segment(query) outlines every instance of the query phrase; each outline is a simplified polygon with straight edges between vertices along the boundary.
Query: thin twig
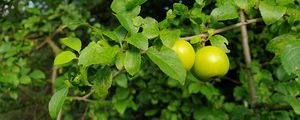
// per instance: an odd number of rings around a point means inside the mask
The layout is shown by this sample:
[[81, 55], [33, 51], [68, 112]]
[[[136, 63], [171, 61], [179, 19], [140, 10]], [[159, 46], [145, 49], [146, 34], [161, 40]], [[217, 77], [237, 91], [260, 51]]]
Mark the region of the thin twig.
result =
[[185, 37], [178, 38], [181, 40], [190, 40], [195, 37], [207, 38], [205, 37], [209, 36], [205, 33], [202, 33], [197, 35]]
[[[246, 20], [248, 21], [238, 23], [224, 27], [225, 28], [216, 29], [213, 34], [216, 34], [224, 32], [232, 29], [235, 28], [245, 25], [254, 23], [258, 22], [262, 20], [261, 18], [254, 18], [256, 19]], [[190, 40], [195, 37], [200, 37], [205, 38], [209, 35], [206, 33], [202, 33], [197, 35], [192, 36], [182, 37], [179, 39], [184, 40]]]
[[236, 80], [226, 76], [224, 76], [224, 79], [228, 80], [236, 84], [240, 84], [242, 83], [238, 80]]
[[122, 68], [122, 69], [116, 72], [112, 75], [112, 78], [114, 78], [120, 74], [124, 72], [125, 72], [125, 68]]
[[[243, 51], [246, 64], [247, 67], [251, 62], [250, 47], [249, 49], [248, 37], [247, 28], [245, 24], [241, 26], [240, 25], [242, 37]], [[247, 68], [246, 73], [247, 71], [248, 83], [248, 87], [250, 88], [251, 100], [251, 105], [252, 105], [256, 104], [257, 100], [256, 90], [254, 82], [253, 77], [250, 71]], [[244, 23], [246, 20], [245, 14], [244, 14], [243, 10], [240, 10], [239, 13], [240, 15], [240, 19], [241, 23]]]
[[80, 96], [69, 97], [75, 100], [82, 101], [91, 102], [91, 100], [87, 98], [90, 96], [96, 91], [92, 90], [87, 94], [86, 95], [79, 97]]
[[81, 120], [85, 120], [88, 109], [88, 106], [86, 106], [85, 110], [81, 118]]
[[[56, 68], [53, 64], [52, 70], [51, 79], [51, 84], [53, 85], [57, 77], [57, 66]], [[54, 93], [54, 89], [52, 87], [51, 92]]]
[[47, 41], [43, 41], [43, 42], [38, 45], [37, 45], [35, 49], [39, 49], [43, 47], [43, 46], [47, 44]]
[[229, 30], [235, 28], [247, 25], [248, 24], [249, 24], [255, 23], [261, 21], [263, 20], [260, 18], [256, 18], [254, 19], [246, 20], [243, 22], [237, 23], [223, 28], [217, 29], [214, 31], [214, 34], [216, 34], [224, 32]]
[[87, 98], [80, 97], [76, 96], [72, 97], [70, 97], [71, 99], [79, 101], [91, 102], [93, 101]]
[[[59, 26], [54, 32], [45, 38], [43, 42], [38, 45], [37, 45], [36, 49], [39, 49], [45, 45], [47, 44], [45, 43], [48, 43], [48, 45], [50, 40], [50, 44], [54, 45], [56, 44], [51, 43], [53, 37], [59, 33], [62, 32], [62, 26]], [[55, 46], [57, 47], [53, 46], [49, 46], [53, 49], [52, 47], [54, 47], [56, 49], [59, 47]]]
[[61, 108], [60, 112], [59, 112], [56, 120], [62, 120], [62, 110]]

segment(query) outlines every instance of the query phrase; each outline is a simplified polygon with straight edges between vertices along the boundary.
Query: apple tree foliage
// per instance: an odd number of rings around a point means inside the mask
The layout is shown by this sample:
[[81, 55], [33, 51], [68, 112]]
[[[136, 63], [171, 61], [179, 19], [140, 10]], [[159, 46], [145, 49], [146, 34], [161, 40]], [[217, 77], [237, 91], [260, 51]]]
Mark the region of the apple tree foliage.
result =
[[[134, 0], [114, 0], [110, 1], [98, 0], [85, 1], [81, 0], [52, 1], [30, 0], [20, 0], [16, 1], [4, 0], [0, 5], [0, 118], [11, 119], [72, 119], [92, 119], [96, 120], [115, 119], [164, 119], [171, 120], [194, 119], [198, 120], [257, 119], [299, 119], [300, 109], [300, 0], [202, 0], [180, 1], [172, 0], [168, 1]], [[182, 38], [188, 39], [195, 49], [203, 45], [213, 45], [222, 48], [230, 58], [230, 70], [226, 76], [207, 80], [198, 79], [193, 72], [185, 70], [175, 52], [171, 49], [175, 41]], [[246, 26], [252, 60], [249, 64], [244, 62], [244, 49], [241, 32], [241, 25]], [[157, 4], [166, 4], [159, 9], [165, 13], [154, 13]], [[241, 14], [245, 14], [247, 21], [241, 22]], [[249, 85], [249, 80], [253, 80], [254, 84]], [[42, 114], [33, 115], [34, 111]], [[255, 87], [255, 93], [250, 90]]]

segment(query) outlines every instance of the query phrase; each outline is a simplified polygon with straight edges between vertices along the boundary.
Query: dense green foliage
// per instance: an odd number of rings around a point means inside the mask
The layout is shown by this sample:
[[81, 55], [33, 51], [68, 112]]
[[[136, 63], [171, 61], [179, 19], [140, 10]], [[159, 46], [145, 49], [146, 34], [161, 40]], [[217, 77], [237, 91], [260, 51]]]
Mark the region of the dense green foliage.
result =
[[[300, 119], [300, 33], [300, 0], [197, 0], [193, 1], [177, 0], [72, 0], [57, 1], [45, 0], [1, 0], [0, 6], [0, 119], [16, 120], [21, 119], [51, 119], [60, 118], [65, 120], [80, 119], [92, 119], [96, 120], [115, 119], [147, 119], [186, 120], [190, 119], [203, 120], [249, 119], [253, 120], [262, 119]], [[175, 53], [171, 48], [178, 38], [188, 39], [195, 49], [208, 45], [218, 46], [228, 54], [230, 62], [230, 70], [225, 77], [202, 80], [196, 77], [192, 71], [186, 71]], [[245, 63], [243, 40], [240, 27], [242, 24], [246, 24], [252, 60], [250, 63]], [[243, 12], [246, 16], [249, 23], [240, 22]], [[223, 30], [232, 24], [237, 24], [230, 29]], [[253, 85], [248, 84], [251, 80], [255, 81]], [[255, 87], [256, 93], [250, 90]]]

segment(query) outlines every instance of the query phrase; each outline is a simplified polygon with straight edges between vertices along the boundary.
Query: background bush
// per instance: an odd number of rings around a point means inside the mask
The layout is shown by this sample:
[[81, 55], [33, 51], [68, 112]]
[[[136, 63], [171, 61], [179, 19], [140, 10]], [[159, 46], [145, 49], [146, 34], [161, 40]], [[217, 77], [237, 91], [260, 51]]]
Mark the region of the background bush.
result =
[[[190, 119], [220, 120], [229, 119], [299, 119], [300, 109], [300, 85], [299, 81], [300, 71], [300, 41], [299, 37], [300, 23], [300, 0], [194, 0], [147, 0], [67, 0], [63, 1], [37, 0], [1, 0], [0, 6], [0, 119], [16, 120], [20, 119], [37, 120], [54, 118], [67, 120], [78, 119], [169, 119], [173, 120]], [[202, 44], [219, 46], [228, 53], [231, 65], [228, 74], [223, 77], [207, 81], [199, 79], [190, 72], [181, 68], [177, 57], [170, 48], [176, 39], [189, 39], [195, 48], [199, 48]], [[251, 61], [245, 59], [245, 50], [248, 44], [250, 49]], [[241, 35], [241, 25], [246, 25], [246, 32], [248, 37]], [[246, 15], [246, 22], [241, 18]]]

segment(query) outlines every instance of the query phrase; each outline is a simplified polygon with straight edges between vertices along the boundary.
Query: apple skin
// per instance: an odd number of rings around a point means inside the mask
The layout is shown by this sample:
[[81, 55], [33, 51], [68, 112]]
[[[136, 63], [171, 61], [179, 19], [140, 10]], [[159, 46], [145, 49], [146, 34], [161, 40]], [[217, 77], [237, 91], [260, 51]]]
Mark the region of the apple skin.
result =
[[193, 67], [195, 59], [195, 53], [194, 49], [189, 42], [188, 42], [184, 40], [176, 40], [172, 48], [176, 53], [184, 67], [188, 72], [192, 67]]
[[214, 77], [220, 77], [224, 76], [228, 72], [230, 65], [228, 57], [224, 51], [218, 47], [214, 46], [207, 46], [200, 48], [196, 53], [195, 61], [193, 69], [194, 69], [194, 73], [201, 79], [208, 79]]

